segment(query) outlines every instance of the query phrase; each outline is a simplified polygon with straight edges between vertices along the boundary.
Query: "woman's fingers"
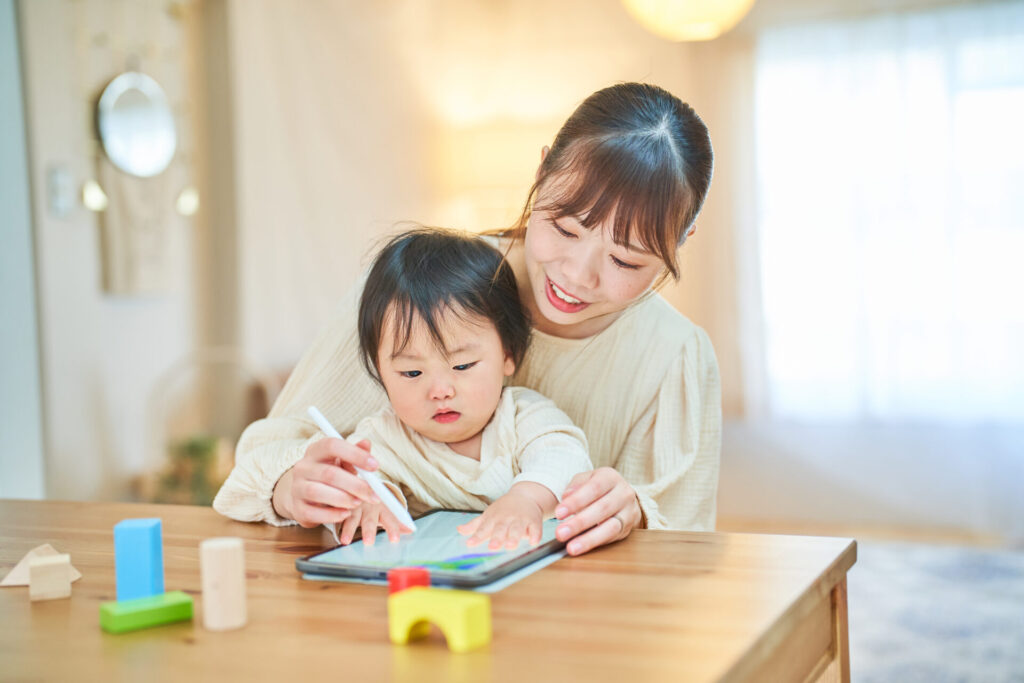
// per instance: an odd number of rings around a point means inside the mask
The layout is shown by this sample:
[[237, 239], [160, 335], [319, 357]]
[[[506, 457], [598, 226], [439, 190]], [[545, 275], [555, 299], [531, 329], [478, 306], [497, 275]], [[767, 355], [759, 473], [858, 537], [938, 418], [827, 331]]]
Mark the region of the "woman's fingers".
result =
[[380, 502], [368, 484], [357, 476], [348, 472], [341, 468], [333, 465], [321, 463], [314, 466], [310, 474], [309, 479], [323, 483], [348, 494], [362, 502], [373, 503]]
[[601, 468], [590, 472], [582, 473], [573, 478], [561, 502], [556, 508], [555, 514], [558, 519], [564, 519], [578, 512], [606, 494], [617, 484], [616, 479], [622, 479], [618, 472], [610, 468]]
[[563, 498], [563, 503], [556, 510], [556, 515], [565, 520], [556, 530], [556, 537], [564, 541], [574, 540], [568, 546], [569, 554], [579, 554], [599, 545], [626, 537], [640, 520], [639, 508], [633, 489], [618, 472], [610, 468], [601, 468], [580, 484], [572, 494]]
[[573, 539], [567, 544], [566, 548], [569, 555], [576, 556], [587, 552], [596, 547], [619, 540], [622, 529], [618, 521], [614, 518], [608, 518], [600, 524], [592, 528], [585, 533]]
[[361, 501], [347, 492], [319, 481], [310, 480], [302, 484], [303, 491], [301, 493], [302, 500], [308, 504], [335, 508], [347, 510], [356, 507]]
[[372, 470], [377, 469], [379, 463], [370, 455], [371, 443], [367, 440], [362, 440], [357, 444], [353, 444], [343, 439], [332, 438], [328, 437], [317, 441], [310, 445], [305, 453], [305, 457], [320, 462], [326, 462], [339, 466], [346, 464], [366, 470]]
[[335, 524], [348, 518], [351, 514], [350, 510], [308, 504], [300, 501], [296, 506], [296, 520], [303, 528], [312, 528], [324, 524]]

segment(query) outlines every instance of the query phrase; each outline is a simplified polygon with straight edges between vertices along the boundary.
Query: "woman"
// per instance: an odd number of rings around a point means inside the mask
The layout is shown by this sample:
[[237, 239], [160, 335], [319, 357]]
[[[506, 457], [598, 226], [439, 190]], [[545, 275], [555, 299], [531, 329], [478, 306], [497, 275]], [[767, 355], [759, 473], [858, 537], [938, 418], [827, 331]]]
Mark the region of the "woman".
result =
[[[491, 237], [506, 253], [535, 328], [531, 347], [511, 381], [549, 396], [586, 433], [595, 470], [575, 477], [555, 513], [562, 522], [556, 532], [573, 556], [627, 536], [635, 527], [713, 530], [720, 450], [720, 382], [714, 353], [706, 334], [667, 304], [653, 289], [679, 273], [677, 256], [704, 201], [711, 178], [712, 150], [706, 127], [690, 107], [657, 86], [631, 83], [609, 87], [590, 95], [564, 124], [550, 149], [542, 150], [540, 167], [517, 227]], [[284, 524], [292, 520], [306, 527], [342, 521], [357, 499], [370, 500], [373, 493], [352, 473], [352, 467], [376, 468], [369, 451], [340, 440], [323, 439], [305, 415], [307, 405], [317, 405], [343, 434], [386, 403], [386, 397], [361, 368], [354, 312], [358, 291], [298, 364], [268, 417], [249, 426], [238, 444], [235, 469], [213, 503], [218, 511], [236, 519]]]

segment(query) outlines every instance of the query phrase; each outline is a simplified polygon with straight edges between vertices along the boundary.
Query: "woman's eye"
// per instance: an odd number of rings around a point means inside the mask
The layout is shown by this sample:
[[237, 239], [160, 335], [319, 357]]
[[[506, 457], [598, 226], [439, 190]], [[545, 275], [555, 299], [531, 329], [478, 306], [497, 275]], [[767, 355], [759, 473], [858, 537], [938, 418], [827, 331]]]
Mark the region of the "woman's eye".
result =
[[571, 238], [575, 238], [576, 235], [562, 228], [556, 221], [552, 220], [551, 222], [556, 231], [561, 235], [565, 237]]
[[421, 375], [421, 371], [415, 370], [411, 370], [409, 371], [400, 371], [400, 375], [404, 377], [411, 378], [417, 377]]
[[469, 363], [466, 363], [454, 366], [454, 370], [455, 369], [460, 371], [467, 370], [477, 364], [477, 362], [473, 362]]
[[635, 270], [640, 268], [639, 265], [627, 263], [619, 259], [612, 255], [611, 259], [615, 265], [621, 268], [631, 270]]

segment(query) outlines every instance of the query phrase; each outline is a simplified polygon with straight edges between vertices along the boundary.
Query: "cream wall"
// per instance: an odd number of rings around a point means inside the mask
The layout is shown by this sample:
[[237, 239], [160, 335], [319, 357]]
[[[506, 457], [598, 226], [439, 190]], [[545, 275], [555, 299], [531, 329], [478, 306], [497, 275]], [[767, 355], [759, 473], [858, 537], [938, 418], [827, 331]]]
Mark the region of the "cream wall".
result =
[[[93, 104], [103, 86], [130, 63], [130, 55], [165, 87], [172, 105], [180, 106], [185, 93], [182, 27], [165, 2], [107, 2], [103, 0], [33, 0], [19, 4], [32, 211], [34, 217], [48, 497], [75, 499], [117, 498], [127, 494], [127, 479], [145, 466], [149, 449], [147, 424], [153, 388], [161, 374], [193, 345], [191, 245], [190, 223], [173, 215], [167, 226], [163, 253], [169, 278], [166, 293], [131, 297], [108, 296], [101, 289], [100, 237], [97, 216], [73, 201], [69, 214], [61, 217], [49, 208], [47, 174], [52, 169], [66, 169], [76, 193], [85, 180], [96, 177], [96, 147], [93, 124]], [[180, 129], [187, 141], [188, 128]]]
[[687, 47], [657, 39], [633, 23], [617, 0], [549, 2], [452, 0], [369, 3], [340, 2], [283, 4], [266, 0], [231, 2], [231, 42], [238, 141], [238, 201], [241, 280], [240, 295], [242, 342], [247, 353], [258, 363], [287, 367], [298, 358], [361, 269], [373, 240], [404, 219], [475, 230], [506, 226], [518, 215], [540, 158], [540, 152], [575, 106], [594, 90], [619, 81], [646, 80], [688, 97], [693, 66]]

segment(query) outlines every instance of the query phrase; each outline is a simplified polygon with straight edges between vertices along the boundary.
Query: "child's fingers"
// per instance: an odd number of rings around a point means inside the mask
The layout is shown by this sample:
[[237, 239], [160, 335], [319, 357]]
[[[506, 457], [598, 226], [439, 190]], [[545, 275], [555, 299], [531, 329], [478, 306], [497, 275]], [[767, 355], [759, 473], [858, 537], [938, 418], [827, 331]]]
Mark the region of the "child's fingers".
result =
[[346, 545], [350, 544], [358, 528], [362, 515], [362, 508], [356, 508], [348, 518], [343, 521], [339, 535], [339, 540], [342, 545]]
[[508, 524], [504, 545], [506, 549], [513, 549], [517, 547], [526, 534], [526, 525], [524, 520], [520, 519], [513, 519]]
[[526, 525], [526, 535], [531, 545], [535, 546], [539, 544], [542, 534], [542, 526], [532, 521]]
[[508, 534], [508, 522], [503, 520], [496, 523], [490, 535], [491, 540], [488, 546], [490, 550], [499, 550], [507, 542]]
[[385, 510], [381, 515], [380, 524], [384, 529], [388, 537], [389, 542], [394, 543], [399, 541], [402, 533], [408, 533], [411, 531], [401, 524], [390, 510]]
[[379, 519], [379, 510], [369, 510], [365, 513], [361, 524], [362, 532], [362, 538], [364, 545], [369, 546], [374, 545]]
[[480, 525], [483, 517], [483, 515], [478, 515], [465, 524], [458, 526], [457, 530], [461, 535], [470, 536], [474, 534]]
[[481, 520], [473, 534], [467, 542], [467, 546], [475, 546], [480, 544], [491, 537], [494, 524], [493, 520], [484, 513], [477, 519]]

